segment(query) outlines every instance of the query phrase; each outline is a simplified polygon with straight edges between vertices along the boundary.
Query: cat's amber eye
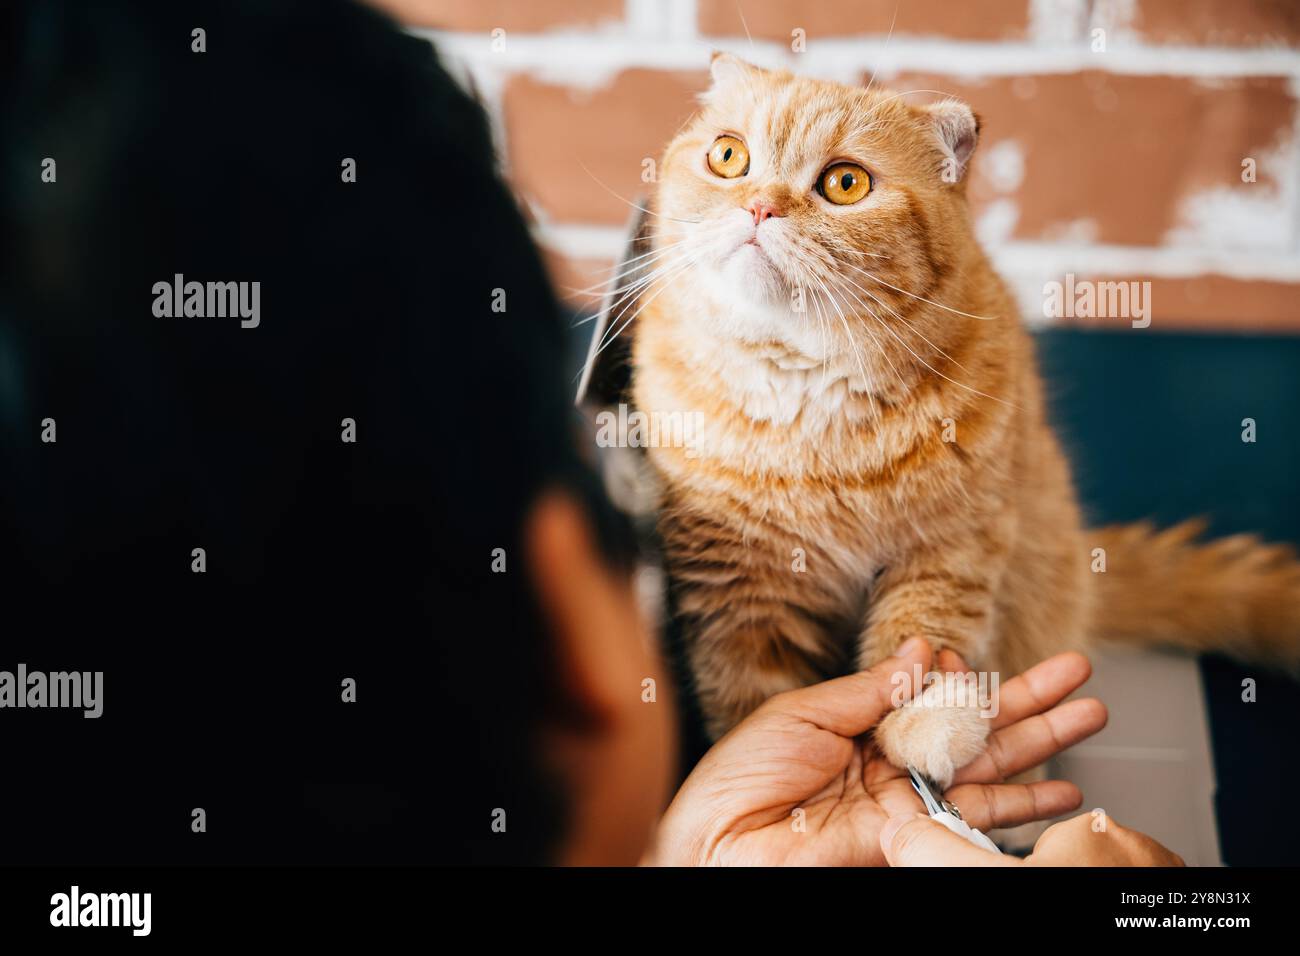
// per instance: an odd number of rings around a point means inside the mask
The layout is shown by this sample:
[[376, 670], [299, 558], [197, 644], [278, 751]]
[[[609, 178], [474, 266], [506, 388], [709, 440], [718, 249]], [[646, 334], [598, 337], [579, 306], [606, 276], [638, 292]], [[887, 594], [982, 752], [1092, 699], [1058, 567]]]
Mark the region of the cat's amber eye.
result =
[[734, 136], [722, 135], [714, 142], [708, 154], [708, 166], [717, 175], [724, 178], [736, 178], [747, 173], [749, 165], [749, 153], [744, 143]]
[[818, 189], [827, 200], [837, 205], [848, 205], [858, 202], [870, 192], [872, 184], [870, 174], [860, 166], [850, 163], [837, 163], [826, 169], [819, 178]]

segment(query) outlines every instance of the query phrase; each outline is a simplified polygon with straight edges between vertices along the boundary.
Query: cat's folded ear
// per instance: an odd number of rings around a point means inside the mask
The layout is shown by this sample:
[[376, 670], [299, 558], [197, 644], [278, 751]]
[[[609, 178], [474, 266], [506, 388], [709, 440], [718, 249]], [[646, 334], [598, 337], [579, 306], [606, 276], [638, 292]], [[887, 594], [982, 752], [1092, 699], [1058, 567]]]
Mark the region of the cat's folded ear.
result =
[[712, 81], [715, 87], [743, 81], [753, 76], [758, 69], [733, 54], [721, 51], [714, 51], [711, 58], [710, 69]]
[[921, 108], [929, 117], [944, 155], [941, 174], [945, 182], [957, 182], [963, 179], [978, 140], [980, 125], [979, 119], [969, 106], [955, 99], [950, 99]]
[[730, 53], [715, 51], [712, 55], [710, 69], [712, 82], [709, 87], [699, 94], [699, 101], [706, 105], [717, 103], [720, 97], [728, 95], [726, 91], [736, 88], [745, 89], [759, 72], [759, 69]]

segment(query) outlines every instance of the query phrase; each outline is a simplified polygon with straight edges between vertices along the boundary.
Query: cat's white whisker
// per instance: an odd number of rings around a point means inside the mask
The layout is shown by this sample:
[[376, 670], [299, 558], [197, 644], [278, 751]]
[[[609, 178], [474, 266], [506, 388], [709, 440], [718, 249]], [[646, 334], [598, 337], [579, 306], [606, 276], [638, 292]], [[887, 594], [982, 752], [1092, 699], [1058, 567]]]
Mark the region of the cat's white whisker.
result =
[[[696, 235], [685, 237], [680, 241], [661, 246], [622, 261], [621, 265], [628, 266], [611, 279], [592, 288], [597, 289], [616, 279], [638, 276], [626, 285], [618, 285], [593, 297], [605, 299], [619, 296], [637, 288], [654, 277], [656, 266], [648, 272], [644, 271], [654, 262], [664, 265], [669, 263], [670, 257], [679, 249], [690, 244], [698, 244], [700, 237], [712, 237], [722, 230], [722, 226], [717, 225], [698, 231]], [[615, 307], [618, 303], [619, 299], [614, 302]]]
[[[592, 359], [594, 363], [595, 358], [617, 339], [620, 334], [629, 327], [634, 320], [668, 287], [669, 283], [665, 281], [670, 277], [677, 278], [690, 268], [696, 264], [692, 261], [681, 264], [673, 271], [660, 277], [665, 280], [664, 284], [643, 299], [638, 297], [624, 306], [624, 312], [631, 304], [640, 303], [636, 309], [623, 323], [608, 341], [600, 345]], [[618, 320], [617, 317], [611, 321], [611, 326]]]
[[[839, 306], [830, 290], [823, 284], [826, 294], [839, 311], [847, 336], [861, 365], [861, 355], [844, 312]], [[868, 406], [871, 410], [873, 419], [878, 426], [881, 418], [881, 411], [878, 405], [876, 391], [869, 377], [867, 383], [867, 394]], [[878, 454], [884, 455], [883, 435], [878, 427], [873, 430]], [[887, 355], [880, 347], [879, 343], [872, 335], [872, 341], [877, 353], [885, 358], [897, 378], [898, 374]]]
[[[652, 285], [680, 268], [680, 263], [675, 262], [666, 264], [634, 283], [617, 299], [612, 302], [606, 311], [612, 317], [598, 347], [597, 355], [617, 338], [625, 326], [615, 329], [620, 319]], [[614, 309], [620, 310], [615, 314]]]
[[[714, 223], [691, 234], [681, 235], [677, 241], [656, 246], [648, 251], [619, 261], [613, 268], [617, 270], [614, 274], [602, 281], [581, 289], [565, 288], [572, 294], [599, 299], [619, 291], [618, 287], [611, 289], [605, 288], [620, 279], [641, 272], [652, 262], [661, 260], [674, 249], [692, 243], [698, 243], [703, 239], [714, 238], [720, 233], [726, 231], [728, 224]], [[650, 239], [657, 235], [665, 235], [668, 233], [645, 233], [640, 237]]]
[[904, 341], [892, 327], [873, 312], [868, 311], [871, 315], [883, 329], [893, 335], [904, 348], [922, 365], [928, 370], [946, 381], [973, 394], [992, 400], [1013, 409], [1020, 410], [1020, 406], [974, 388], [954, 379], [933, 367]]
[[662, 215], [629, 200], [622, 196], [597, 177], [590, 170], [580, 159], [579, 164], [588, 175], [599, 185], [612, 195], [632, 208], [664, 220], [692, 224], [699, 224], [700, 220], [679, 219]]
[[[879, 408], [874, 401], [871, 401], [871, 395], [867, 394], [868, 402], [867, 406], [871, 411], [871, 418], [879, 424], [880, 416], [880, 412]], [[812, 300], [818, 311], [818, 316], [822, 315], [822, 298], [817, 297]], [[846, 380], [844, 386], [846, 395], [853, 391]], [[844, 334], [849, 334], [849, 339], [850, 345], [853, 345], [853, 338], [847, 327]], [[822, 375], [826, 377], [826, 371], [827, 365], [823, 364]], [[867, 386], [868, 393], [873, 392], [869, 380]], [[829, 363], [829, 355], [823, 362], [824, 363]], [[879, 447], [879, 433], [876, 437]]]
[[983, 316], [961, 311], [931, 300], [895, 286], [865, 270], [856, 266], [851, 266], [872, 280], [902, 294], [958, 315], [983, 321], [990, 321], [995, 320], [997, 316]]
[[[919, 337], [939, 354], [964, 371], [971, 372], [967, 368], [928, 338], [885, 302], [847, 276], [841, 276], [840, 278], [850, 283], [857, 289], [887, 311], [911, 332]], [[852, 268], [856, 268], [847, 263]]]
[[[590, 298], [601, 299], [608, 295], [617, 293], [620, 289], [617, 283], [626, 277], [640, 273], [652, 262], [661, 260], [675, 248], [685, 245], [692, 240], [685, 239], [622, 261], [619, 265], [627, 267], [615, 273], [605, 280], [582, 289], [565, 289], [572, 294], [585, 296]], [[615, 284], [613, 288], [607, 288], [611, 283]]]
[[[906, 389], [908, 385], [892, 361], [887, 350], [883, 348], [881, 343], [869, 326], [864, 325], [863, 329], [870, 338], [877, 354], [882, 357], [898, 381], [901, 388]], [[854, 296], [860, 307], [865, 307], [861, 300]], [[832, 281], [836, 277], [831, 274]]]
[[[666, 283], [649, 296], [637, 310], [615, 331], [614, 327], [630, 307], [640, 300], [640, 296], [654, 283], [666, 279], [670, 276], [675, 278], [695, 264], [695, 259], [689, 259], [683, 262], [674, 263], [657, 270], [642, 283], [636, 293], [625, 295], [626, 301], [617, 315], [613, 316], [610, 321], [610, 330], [614, 330], [611, 335], [607, 329], [608, 338], [601, 341], [596, 352], [592, 357], [593, 361], [606, 348], [629, 326], [631, 322], [667, 285]], [[619, 304], [615, 302], [610, 311]]]
[[853, 349], [869, 395], [874, 391], [870, 374], [868, 373], [846, 317], [838, 302], [831, 293], [819, 276], [813, 273], [812, 277], [826, 296], [828, 301], [835, 309], [843, 325], [850, 345]]
[[822, 368], [822, 376], [819, 388], [824, 394], [826, 387], [826, 382], [828, 373], [829, 351], [828, 334], [826, 320], [820, 307], [820, 303], [814, 298], [813, 303], [817, 308], [818, 327], [821, 333], [823, 353], [821, 362]]

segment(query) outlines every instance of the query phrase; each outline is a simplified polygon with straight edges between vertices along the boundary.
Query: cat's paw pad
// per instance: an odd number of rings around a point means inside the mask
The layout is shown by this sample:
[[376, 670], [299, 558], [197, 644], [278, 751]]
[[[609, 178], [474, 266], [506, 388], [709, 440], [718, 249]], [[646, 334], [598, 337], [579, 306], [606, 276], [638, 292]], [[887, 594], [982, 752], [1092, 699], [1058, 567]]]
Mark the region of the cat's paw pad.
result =
[[943, 686], [938, 684], [926, 689], [918, 701], [913, 701], [889, 714], [876, 728], [875, 739], [886, 759], [899, 768], [911, 765], [944, 789], [948, 786], [957, 770], [973, 760], [984, 750], [990, 723], [978, 706], [961, 706], [943, 705]]

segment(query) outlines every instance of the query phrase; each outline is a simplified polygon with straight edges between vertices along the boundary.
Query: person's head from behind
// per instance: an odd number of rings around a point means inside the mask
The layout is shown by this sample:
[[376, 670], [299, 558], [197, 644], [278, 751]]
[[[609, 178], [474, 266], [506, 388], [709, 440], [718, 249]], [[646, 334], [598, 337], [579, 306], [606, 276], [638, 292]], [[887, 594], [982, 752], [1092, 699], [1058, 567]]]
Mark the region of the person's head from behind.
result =
[[[574, 449], [561, 317], [514, 202], [496, 174], [486, 120], [416, 41], [359, 7], [230, 3], [204, 12], [208, 53], [194, 52], [188, 11], [142, 17], [129, 2], [74, 16], [42, 3], [11, 10], [29, 44], [8, 88], [15, 133], [2, 145], [7, 170], [52, 154], [59, 178], [7, 189], [0, 214], [7, 249], [0, 314], [0, 364], [11, 369], [0, 426], [5, 575], [26, 597], [11, 612], [15, 632], [60, 633], [68, 655], [105, 653], [90, 617], [153, 580], [148, 600], [134, 603], [129, 666], [163, 684], [187, 673], [201, 728], [163, 719], [129, 729], [178, 747], [168, 776], [106, 784], [103, 811], [162, 818], [164, 798], [221, 783], [224, 805], [247, 804], [240, 829], [193, 852], [162, 830], [136, 832], [135, 852], [150, 860], [197, 852], [240, 859], [400, 860], [438, 862], [634, 862], [666, 797], [672, 762], [672, 700], [637, 614], [620, 536]], [[260, 324], [185, 310], [186, 282], [260, 282]], [[244, 707], [211, 704], [240, 666], [263, 677]], [[97, 818], [65, 832], [69, 847], [85, 837], [107, 863], [121, 850]], [[149, 578], [179, 553], [184, 576], [197, 541], [209, 554], [206, 577]], [[154, 284], [181, 276], [181, 310], [166, 318], [152, 311]], [[59, 419], [58, 460], [34, 438], [48, 409]], [[340, 706], [337, 688], [342, 677], [356, 677], [356, 704]], [[354, 421], [356, 441], [340, 441], [342, 419]], [[198, 753], [184, 741], [197, 732], [211, 747]]]

